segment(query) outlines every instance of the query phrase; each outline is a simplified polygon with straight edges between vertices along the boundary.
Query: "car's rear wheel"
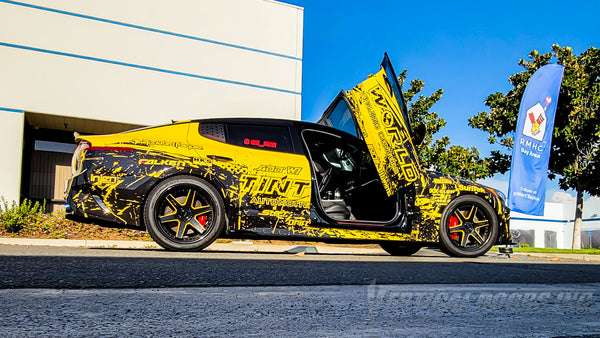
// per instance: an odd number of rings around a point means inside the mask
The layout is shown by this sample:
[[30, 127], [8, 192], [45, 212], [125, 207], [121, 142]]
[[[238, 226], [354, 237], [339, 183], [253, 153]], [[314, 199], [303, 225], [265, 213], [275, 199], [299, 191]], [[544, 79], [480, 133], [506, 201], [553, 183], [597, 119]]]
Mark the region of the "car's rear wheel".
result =
[[442, 251], [452, 256], [463, 257], [476, 257], [485, 254], [494, 244], [497, 238], [498, 232], [498, 222], [496, 214], [490, 204], [482, 198], [474, 195], [467, 195], [458, 197], [449, 203], [442, 216], [440, 227], [440, 243]]
[[144, 220], [147, 228], [153, 240], [167, 250], [180, 251], [196, 251], [201, 250], [211, 244], [220, 235], [224, 222], [224, 207], [222, 199], [216, 189], [205, 181], [191, 176], [179, 176], [165, 180], [152, 190], [147, 199], [144, 209]]
[[416, 245], [410, 245], [394, 243], [380, 243], [380, 247], [393, 256], [409, 256], [414, 254], [420, 250], [422, 246]]

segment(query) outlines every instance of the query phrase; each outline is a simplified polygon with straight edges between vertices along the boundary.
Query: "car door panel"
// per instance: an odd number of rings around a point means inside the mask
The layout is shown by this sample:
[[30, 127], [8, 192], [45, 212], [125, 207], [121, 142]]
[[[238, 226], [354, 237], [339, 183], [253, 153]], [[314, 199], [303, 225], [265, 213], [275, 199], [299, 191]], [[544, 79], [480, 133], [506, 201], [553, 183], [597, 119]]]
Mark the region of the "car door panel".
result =
[[403, 100], [396, 95], [390, 82], [395, 80], [394, 75], [390, 76], [386, 72], [386, 68], [382, 67], [380, 71], [346, 93], [347, 98], [359, 129], [370, 152], [386, 192], [390, 196], [417, 180], [420, 175], [420, 169], [412, 139], [409, 124], [402, 110]]
[[198, 152], [212, 161], [212, 177], [221, 186], [222, 194], [236, 213], [230, 217], [234, 218], [232, 230], [249, 230], [259, 228], [289, 227], [300, 226], [310, 223], [311, 174], [308, 162], [305, 156], [291, 153], [289, 147], [283, 145], [282, 139], [274, 139], [270, 127], [235, 125], [235, 127], [227, 126], [227, 134], [217, 138], [203, 138], [204, 148]]

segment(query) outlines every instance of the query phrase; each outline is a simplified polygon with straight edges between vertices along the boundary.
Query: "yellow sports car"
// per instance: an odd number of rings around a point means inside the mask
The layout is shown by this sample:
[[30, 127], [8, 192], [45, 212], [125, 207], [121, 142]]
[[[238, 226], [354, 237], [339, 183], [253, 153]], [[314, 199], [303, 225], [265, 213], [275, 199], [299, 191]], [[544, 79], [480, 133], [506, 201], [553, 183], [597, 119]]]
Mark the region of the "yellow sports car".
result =
[[274, 238], [332, 242], [377, 243], [392, 255], [411, 255], [424, 246], [438, 246], [449, 255], [471, 257], [485, 254], [493, 245], [510, 243], [509, 212], [502, 197], [493, 189], [468, 181], [420, 169], [414, 148], [415, 142], [420, 142], [411, 127], [406, 105], [387, 54], [379, 71], [349, 91], [340, 93], [316, 124], [297, 121], [265, 119], [214, 119], [187, 121], [110, 135], [77, 136], [78, 146], [73, 156], [71, 177], [67, 183], [66, 195], [68, 217], [80, 221], [147, 229], [154, 240], [167, 250], [188, 251], [202, 250], [219, 237], [244, 238]]

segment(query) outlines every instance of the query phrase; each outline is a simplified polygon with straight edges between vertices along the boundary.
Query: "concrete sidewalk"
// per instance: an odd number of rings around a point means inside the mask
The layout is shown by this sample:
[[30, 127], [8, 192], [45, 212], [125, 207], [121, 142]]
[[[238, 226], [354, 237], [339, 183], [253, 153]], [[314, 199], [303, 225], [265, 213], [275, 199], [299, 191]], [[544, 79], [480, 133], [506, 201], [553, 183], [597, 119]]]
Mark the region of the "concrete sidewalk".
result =
[[[279, 253], [297, 249], [293, 252], [303, 251], [307, 253], [334, 254], [388, 255], [383, 249], [377, 248], [367, 248], [354, 246], [332, 246], [324, 245], [274, 244], [241, 240], [227, 243], [213, 243], [203, 251], [251, 252]], [[49, 246], [74, 247], [107, 248], [130, 249], [162, 249], [158, 244], [152, 241], [139, 241], [97, 240], [45, 239], [15, 238], [0, 238], [0, 245]]]
[[547, 259], [552, 261], [565, 260], [578, 260], [590, 262], [596, 262], [600, 263], [600, 255], [580, 254], [572, 254], [550, 253], [526, 253], [518, 252], [513, 255], [528, 257], [541, 258]]
[[[290, 244], [281, 244], [267, 243], [260, 241], [239, 240], [226, 243], [214, 243], [204, 250], [206, 251], [241, 252], [279, 253], [286, 252], [294, 253], [299, 252], [322, 254], [376, 255], [388, 255], [382, 248], [367, 248], [357, 245], [350, 245], [345, 246], [320, 243], [314, 245]], [[0, 238], [0, 245], [46, 246], [75, 247], [104, 248], [127, 249], [162, 249], [158, 244], [152, 241], [85, 240], [65, 239], [42, 239], [20, 238]], [[514, 253], [511, 257], [524, 259], [528, 258], [541, 259], [552, 261], [559, 261], [574, 260], [600, 263], [600, 255], [578, 254], [543, 253]], [[497, 256], [498, 253], [492, 251], [485, 256]]]

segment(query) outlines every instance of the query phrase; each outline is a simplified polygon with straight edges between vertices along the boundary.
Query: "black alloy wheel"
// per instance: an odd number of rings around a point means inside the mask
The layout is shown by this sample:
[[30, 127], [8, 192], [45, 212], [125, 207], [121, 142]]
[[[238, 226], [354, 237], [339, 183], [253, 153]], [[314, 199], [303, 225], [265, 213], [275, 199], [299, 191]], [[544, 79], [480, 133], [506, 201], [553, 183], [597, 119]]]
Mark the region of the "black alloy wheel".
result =
[[224, 221], [224, 206], [221, 198], [216, 189], [206, 182], [198, 178], [190, 176], [178, 176], [162, 182], [152, 190], [147, 199], [144, 211], [144, 220], [151, 237], [160, 245], [167, 250], [180, 251], [199, 251], [211, 244], [220, 235]]
[[440, 241], [441, 249], [449, 255], [460, 257], [476, 257], [485, 254], [495, 244], [498, 234], [498, 222], [496, 214], [490, 204], [481, 197], [473, 195], [467, 195], [458, 197], [451, 201], [445, 209], [441, 220], [440, 229]]

